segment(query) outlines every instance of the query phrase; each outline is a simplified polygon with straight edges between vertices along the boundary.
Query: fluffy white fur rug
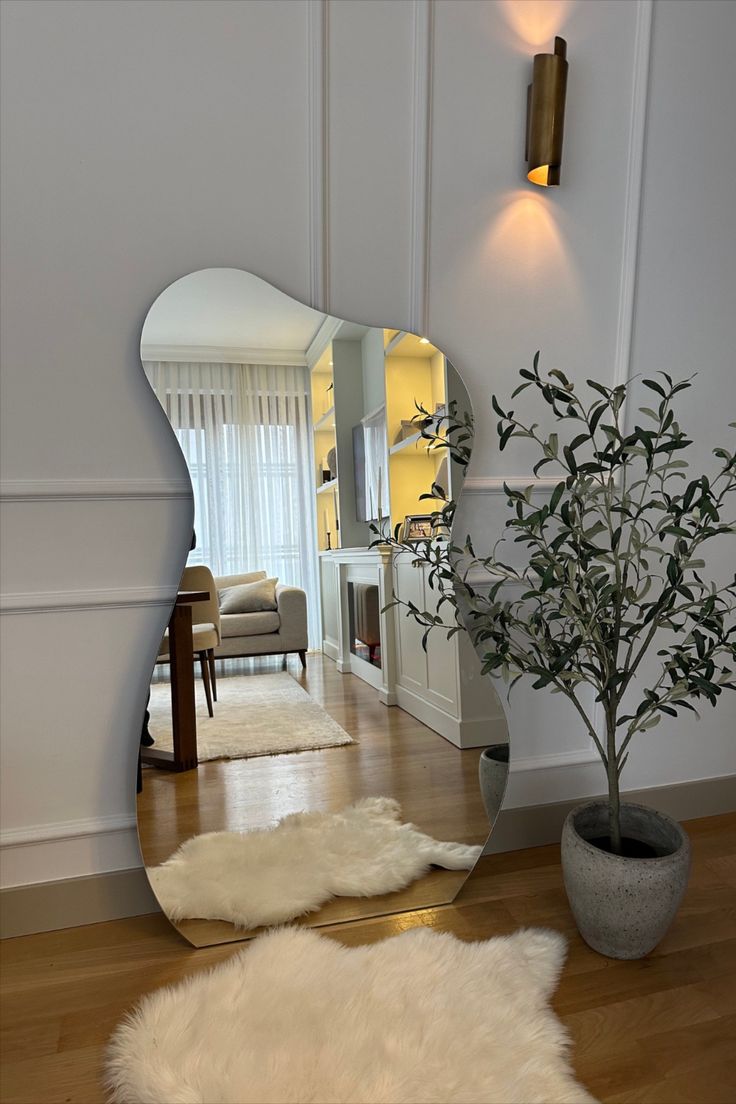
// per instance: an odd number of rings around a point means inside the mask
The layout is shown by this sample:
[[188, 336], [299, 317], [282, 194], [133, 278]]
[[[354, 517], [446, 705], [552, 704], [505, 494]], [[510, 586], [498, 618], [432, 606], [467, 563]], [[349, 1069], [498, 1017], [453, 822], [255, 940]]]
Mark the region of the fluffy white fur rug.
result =
[[550, 931], [526, 930], [484, 942], [467, 943], [424, 929], [413, 930], [377, 944], [351, 949], [304, 929], [284, 929], [264, 935], [217, 968], [147, 996], [114, 1034], [108, 1054], [108, 1082], [115, 1104], [288, 1104], [313, 1101], [322, 1104], [566, 1104], [595, 1104], [594, 1098], [575, 1080], [568, 1062], [568, 1035], [548, 1004], [566, 958], [564, 937]]
[[335, 896], [372, 896], [400, 890], [428, 871], [431, 865], [455, 870], [472, 868], [483, 848], [437, 841], [410, 824], [400, 823], [401, 807], [392, 798], [365, 798], [337, 813], [300, 813], [285, 817], [274, 828], [247, 832], [213, 832], [189, 838], [163, 865], [147, 870], [152, 887], [165, 913], [173, 920], [188, 918], [222, 919], [246, 928], [283, 923], [313, 910]]
[[[240, 758], [337, 746], [354, 743], [353, 739], [298, 683], [287, 671], [230, 677], [222, 676], [217, 679], [218, 700], [214, 705], [214, 718], [209, 717], [201, 679], [196, 681], [198, 759], [202, 761], [224, 758]], [[151, 688], [149, 708], [151, 716], [149, 727], [157, 748], [165, 750], [172, 748], [170, 683], [155, 683]]]

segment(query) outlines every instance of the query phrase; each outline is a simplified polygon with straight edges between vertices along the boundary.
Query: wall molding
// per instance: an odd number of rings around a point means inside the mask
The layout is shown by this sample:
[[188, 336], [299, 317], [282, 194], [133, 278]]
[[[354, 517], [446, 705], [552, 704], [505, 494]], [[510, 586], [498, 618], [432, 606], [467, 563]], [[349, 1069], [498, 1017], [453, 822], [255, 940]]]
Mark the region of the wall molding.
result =
[[327, 0], [307, 0], [307, 35], [308, 171], [309, 211], [309, 256], [308, 260], [310, 305], [318, 310], [328, 311], [330, 296], [329, 176], [329, 10]]
[[512, 490], [524, 490], [530, 485], [534, 487], [536, 491], [542, 493], [550, 492], [565, 478], [561, 475], [556, 478], [551, 477], [539, 478], [532, 475], [511, 475], [503, 477], [494, 477], [470, 476], [465, 479], [461, 488], [461, 497], [466, 494], [473, 495], [485, 494], [490, 495], [505, 495], [504, 484], [508, 485]]
[[114, 832], [135, 830], [137, 826], [136, 816], [132, 814], [117, 814], [69, 821], [35, 825], [12, 829], [3, 829], [0, 833], [0, 850], [7, 848], [54, 841], [68, 840]]
[[[159, 912], [160, 908], [152, 892], [144, 869], [127, 867], [118, 870], [0, 889], [0, 937], [4, 938]], [[564, 818], [573, 807], [591, 798], [578, 798], [554, 803], [502, 808], [484, 851], [488, 854], [519, 850], [527, 847], [558, 843]], [[648, 805], [680, 820], [721, 814], [732, 810], [736, 801], [736, 776], [726, 776], [627, 792], [624, 798]]]
[[429, 268], [431, 197], [432, 109], [433, 99], [434, 19], [434, 6], [432, 0], [413, 0], [413, 59], [411, 181], [411, 259], [410, 323], [413, 333], [426, 334], [428, 326], [429, 294]]
[[614, 386], [628, 382], [630, 378], [632, 343], [635, 314], [635, 298], [638, 264], [647, 111], [648, 107], [653, 14], [653, 0], [638, 0], [634, 50], [633, 77], [625, 197], [622, 256], [614, 366]]
[[342, 325], [342, 321], [331, 316], [327, 315], [319, 327], [306, 352], [305, 361], [310, 368], [315, 364], [328, 344], [333, 340]]
[[511, 774], [530, 771], [546, 771], [558, 768], [565, 768], [601, 762], [596, 750], [592, 747], [589, 749], [582, 749], [536, 756], [514, 758], [512, 749], [509, 772]]
[[0, 502], [120, 500], [160, 500], [184, 498], [191, 499], [192, 495], [191, 483], [187, 480], [147, 479], [105, 479], [84, 478], [80, 479], [5, 479], [0, 481]]
[[[604, 796], [599, 792], [590, 796], [581, 796], [553, 803], [502, 808], [484, 850], [485, 855], [518, 850], [530, 847], [559, 843], [563, 822], [569, 812], [578, 805]], [[646, 805], [670, 816], [679, 821], [731, 812], [736, 804], [736, 776], [730, 775], [672, 784], [645, 789], [622, 791], [623, 800]]]
[[173, 606], [176, 594], [176, 587], [146, 586], [102, 589], [83, 589], [64, 591], [45, 591], [18, 593], [8, 593], [0, 595], [0, 615], [33, 614], [149, 607]]
[[307, 362], [304, 351], [288, 349], [227, 346], [196, 346], [147, 344], [141, 346], [141, 360], [186, 363], [194, 363], [271, 364], [293, 366], [305, 366]]

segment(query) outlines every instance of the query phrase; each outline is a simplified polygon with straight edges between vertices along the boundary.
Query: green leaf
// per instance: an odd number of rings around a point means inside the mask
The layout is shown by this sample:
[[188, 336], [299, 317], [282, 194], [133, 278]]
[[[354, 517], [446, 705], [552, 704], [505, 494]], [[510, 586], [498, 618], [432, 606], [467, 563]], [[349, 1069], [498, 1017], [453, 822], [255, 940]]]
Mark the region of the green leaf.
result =
[[666, 398], [666, 393], [660, 384], [653, 380], [643, 379], [642, 381], [644, 385], [659, 394], [662, 398]]
[[550, 514], [553, 514], [565, 490], [565, 483], [563, 480], [555, 487], [550, 498], [549, 507]]
[[512, 435], [514, 430], [513, 425], [509, 425], [501, 434], [500, 437], [499, 450], [503, 451], [508, 441]]
[[573, 452], [583, 444], [589, 442], [590, 438], [590, 434], [586, 432], [578, 435], [571, 441], [569, 447]]

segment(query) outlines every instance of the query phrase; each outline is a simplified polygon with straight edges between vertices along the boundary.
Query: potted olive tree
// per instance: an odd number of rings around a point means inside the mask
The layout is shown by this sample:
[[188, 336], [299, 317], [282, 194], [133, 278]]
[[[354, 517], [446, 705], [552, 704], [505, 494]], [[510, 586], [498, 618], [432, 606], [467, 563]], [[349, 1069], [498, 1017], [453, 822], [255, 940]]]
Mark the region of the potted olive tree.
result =
[[[500, 540], [488, 555], [477, 554], [470, 536], [461, 544], [449, 536], [456, 506], [436, 483], [425, 497], [435, 499], [434, 539], [401, 543], [398, 530], [388, 542], [426, 564], [429, 583], [437, 596], [436, 608], [428, 610], [394, 600], [425, 629], [424, 644], [433, 630], [466, 631], [483, 659], [483, 672], [503, 676], [511, 686], [526, 675], [535, 689], [547, 688], [567, 697], [600, 756], [607, 778], [607, 800], [584, 803], [568, 815], [562, 838], [563, 874], [570, 903], [583, 938], [596, 950], [615, 957], [632, 958], [647, 954], [663, 937], [681, 901], [689, 871], [689, 842], [681, 826], [662, 813], [621, 800], [620, 785], [631, 741], [683, 711], [696, 712], [695, 700], [716, 706], [724, 690], [736, 690], [736, 677], [728, 664], [736, 660], [736, 576], [717, 585], [704, 577], [705, 555], [714, 540], [736, 532], [731, 510], [736, 483], [736, 454], [722, 447], [714, 448], [715, 472], [689, 478], [685, 456], [690, 441], [676, 419], [672, 400], [691, 386], [690, 380], [675, 382], [666, 374], [642, 381], [653, 401], [623, 423], [627, 385], [610, 388], [588, 379], [589, 399], [584, 401], [564, 373], [554, 370], [541, 377], [538, 354], [511, 398], [530, 388], [554, 416], [555, 430], [547, 434], [494, 401], [501, 450], [515, 437], [533, 441], [540, 454], [533, 473], [560, 474], [550, 494], [541, 495], [533, 488], [504, 487], [510, 511]], [[460, 420], [453, 409], [439, 419], [420, 408], [416, 419], [430, 448], [446, 448], [455, 462], [467, 466], [473, 427], [468, 415]], [[516, 544], [516, 565], [500, 554]]]

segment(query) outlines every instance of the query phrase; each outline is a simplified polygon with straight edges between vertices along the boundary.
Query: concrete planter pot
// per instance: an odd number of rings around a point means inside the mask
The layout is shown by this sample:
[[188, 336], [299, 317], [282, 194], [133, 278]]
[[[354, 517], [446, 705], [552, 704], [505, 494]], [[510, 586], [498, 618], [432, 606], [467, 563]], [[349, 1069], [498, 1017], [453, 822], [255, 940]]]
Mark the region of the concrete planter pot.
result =
[[479, 760], [479, 779], [482, 798], [489, 822], [492, 828], [502, 805], [508, 780], [509, 768], [509, 743], [499, 743], [484, 749]]
[[636, 959], [647, 955], [664, 937], [680, 905], [688, 880], [690, 864], [690, 841], [682, 827], [669, 817], [644, 806], [624, 802], [621, 806], [622, 835], [650, 846], [656, 854], [651, 858], [630, 858], [609, 853], [588, 841], [608, 835], [608, 810], [606, 802], [598, 801], [578, 806], [567, 815], [562, 834], [562, 864], [565, 888], [579, 931], [588, 945], [601, 954], [618, 959]]

